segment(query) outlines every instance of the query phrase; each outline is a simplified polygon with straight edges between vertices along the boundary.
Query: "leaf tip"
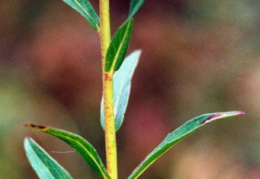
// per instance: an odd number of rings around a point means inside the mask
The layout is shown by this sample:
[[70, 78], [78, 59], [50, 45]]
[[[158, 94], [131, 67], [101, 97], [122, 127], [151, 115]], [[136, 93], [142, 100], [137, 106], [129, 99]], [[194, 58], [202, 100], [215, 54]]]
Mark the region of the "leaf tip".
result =
[[25, 143], [32, 138], [28, 136], [27, 135], [24, 139], [24, 143]]
[[234, 111], [237, 112], [237, 115], [245, 115], [245, 112], [241, 111]]
[[45, 132], [50, 128], [47, 126], [37, 125], [29, 123], [24, 123], [23, 126], [34, 129], [39, 130], [43, 132]]
[[137, 49], [136, 51], [135, 49], [135, 53], [141, 54], [142, 52], [142, 50], [141, 49]]
[[30, 147], [30, 143], [34, 141], [33, 140], [31, 137], [27, 136], [24, 138], [24, 139], [23, 143], [26, 151], [28, 148], [29, 145]]
[[210, 116], [201, 122], [200, 125], [202, 125], [215, 120], [222, 118], [230, 117], [233, 116], [242, 115], [246, 114], [242, 111], [232, 111], [228, 112], [224, 112], [214, 113]]

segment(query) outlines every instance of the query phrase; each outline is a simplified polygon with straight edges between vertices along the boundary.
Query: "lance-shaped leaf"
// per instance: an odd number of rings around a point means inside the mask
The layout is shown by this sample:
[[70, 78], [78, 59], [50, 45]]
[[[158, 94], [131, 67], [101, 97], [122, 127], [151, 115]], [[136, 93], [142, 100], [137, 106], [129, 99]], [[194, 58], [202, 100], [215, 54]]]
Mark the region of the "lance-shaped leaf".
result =
[[132, 18], [138, 11], [141, 7], [145, 1], [146, 0], [131, 0], [130, 7], [129, 18]]
[[51, 156], [32, 139], [30, 138], [25, 138], [24, 143], [24, 145], [27, 157], [29, 161], [36, 173], [40, 179], [72, 179], [72, 178], [68, 172], [61, 166], [60, 166], [58, 162], [54, 160]]
[[105, 67], [105, 71], [108, 72], [112, 72], [117, 71], [120, 67], [125, 57], [128, 47], [130, 39], [133, 21], [133, 19], [130, 19], [124, 23], [117, 31], [114, 36], [110, 44], [106, 54], [106, 58], [105, 63], [106, 63]]
[[[114, 110], [115, 122], [116, 132], [120, 128], [123, 122], [125, 113], [127, 107], [130, 94], [131, 84], [131, 80], [139, 60], [141, 53], [140, 49], [131, 54], [124, 60], [122, 65], [119, 69], [119, 70], [115, 72], [114, 77], [113, 85], [114, 85], [113, 93], [114, 105]], [[101, 106], [101, 124], [103, 129], [105, 130], [105, 126], [104, 107], [104, 100], [102, 97]]]
[[63, 1], [78, 12], [84, 17], [95, 30], [99, 30], [100, 26], [100, 21], [99, 16], [98, 16], [90, 2], [87, 0], [61, 0]]
[[162, 142], [162, 143], [157, 146], [144, 160], [133, 172], [128, 178], [129, 179], [135, 179], [141, 175], [146, 169], [162, 155], [173, 146], [187, 136], [196, 130], [208, 123], [214, 121], [214, 120], [228, 117], [243, 114], [245, 113], [238, 111], [233, 111], [231, 112], [227, 112], [211, 113], [202, 115], [198, 117], [192, 119], [187, 122], [168, 135]]
[[94, 147], [87, 141], [83, 138], [80, 136], [73, 133], [58, 129], [47, 126], [42, 126], [26, 123], [24, 126], [41, 131], [42, 132], [49, 134], [58, 138], [62, 140], [67, 143], [81, 154], [81, 155], [87, 162], [90, 166], [96, 173], [99, 176], [101, 176], [105, 178], [110, 178], [103, 163]]

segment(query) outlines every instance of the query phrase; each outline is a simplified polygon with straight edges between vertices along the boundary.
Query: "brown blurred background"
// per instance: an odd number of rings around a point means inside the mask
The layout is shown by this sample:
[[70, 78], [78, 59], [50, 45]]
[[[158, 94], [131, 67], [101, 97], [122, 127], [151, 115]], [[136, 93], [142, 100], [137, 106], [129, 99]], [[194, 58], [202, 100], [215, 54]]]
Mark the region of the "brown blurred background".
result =
[[[260, 0], [165, 0], [163, 1], [147, 1], [135, 18], [129, 53], [136, 49], [142, 49], [142, 56], [132, 82], [132, 89], [128, 108], [123, 126], [118, 133], [119, 178], [126, 178], [151, 150], [160, 143], [165, 136], [186, 121], [203, 113], [234, 110], [243, 110], [247, 115], [218, 121], [209, 125], [193, 134], [169, 151], [148, 169], [140, 178], [151, 179], [260, 179], [260, 173], [260, 33]], [[77, 152], [57, 139], [22, 127], [22, 123], [28, 122], [62, 128], [82, 135], [94, 145], [105, 163], [104, 138], [99, 119], [100, 102], [102, 94], [100, 51], [99, 38], [95, 31], [89, 26], [85, 19], [60, 0], [1, 0], [0, 5], [0, 149], [0, 178], [25, 179], [37, 178], [26, 159], [23, 147], [24, 136], [31, 136], [68, 170], [76, 178], [97, 178]], [[111, 9], [112, 33], [127, 18], [129, 1], [111, 0]], [[92, 0], [93, 5], [98, 12], [98, 0]]]

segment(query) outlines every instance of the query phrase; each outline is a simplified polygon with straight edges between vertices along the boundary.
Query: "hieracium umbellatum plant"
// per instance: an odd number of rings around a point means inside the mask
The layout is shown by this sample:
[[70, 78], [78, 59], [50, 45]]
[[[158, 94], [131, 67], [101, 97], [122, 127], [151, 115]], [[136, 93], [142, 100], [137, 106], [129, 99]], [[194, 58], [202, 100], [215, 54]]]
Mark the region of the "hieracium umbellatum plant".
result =
[[[76, 134], [67, 131], [47, 126], [36, 125], [28, 123], [24, 124], [27, 127], [32, 128], [53, 136], [62, 140], [78, 151], [97, 175], [106, 179], [110, 178], [114, 179], [118, 178], [116, 133], [122, 125], [129, 98], [132, 77], [139, 60], [141, 54], [140, 50], [134, 51], [127, 58], [126, 55], [131, 35], [133, 23], [133, 18], [143, 4], [145, 0], [131, 0], [129, 14], [126, 20], [118, 29], [111, 40], [110, 25], [110, 21], [109, 0], [99, 0], [100, 15], [97, 14], [91, 4], [88, 0], [62, 0], [82, 15], [88, 21], [90, 25], [99, 35], [101, 44], [102, 68], [103, 96], [101, 103], [100, 114], [101, 125], [105, 132], [106, 166], [102, 161], [94, 147], [84, 138]], [[165, 138], [136, 168], [129, 176], [128, 179], [133, 179], [137, 178], [153, 163], [162, 155], [177, 143], [196, 130], [214, 120], [227, 117], [243, 114], [243, 112], [237, 111], [221, 112], [205, 114], [194, 118], [190, 120], [169, 134]], [[63, 167], [48, 154], [32, 139], [27, 137], [24, 143], [26, 153], [30, 163], [40, 179], [68, 179], [73, 177]]]

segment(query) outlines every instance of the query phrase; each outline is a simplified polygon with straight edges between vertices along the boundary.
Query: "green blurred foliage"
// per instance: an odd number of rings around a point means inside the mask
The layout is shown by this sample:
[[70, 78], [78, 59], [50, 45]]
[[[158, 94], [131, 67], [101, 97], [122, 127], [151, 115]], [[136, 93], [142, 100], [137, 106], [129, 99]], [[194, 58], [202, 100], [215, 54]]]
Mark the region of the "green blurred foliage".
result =
[[[129, 52], [139, 48], [143, 50], [139, 65], [133, 78], [132, 90], [124, 124], [118, 133], [119, 167], [119, 178], [125, 178], [166, 135], [185, 121], [203, 113], [221, 111], [240, 110], [247, 112], [245, 116], [220, 121], [210, 125], [186, 139], [168, 152], [141, 177], [150, 179], [167, 178], [185, 179], [190, 178], [242, 178], [259, 178], [260, 160], [259, 156], [260, 146], [259, 120], [260, 114], [260, 47], [260, 4], [258, 0], [232, 0], [226, 1], [186, 0], [166, 0], [164, 1], [147, 1], [135, 18]], [[104, 139], [99, 120], [99, 111], [102, 93], [100, 51], [98, 35], [79, 14], [60, 1], [9, 0], [0, 2], [0, 132], [0, 178], [8, 178], [19, 179], [36, 177], [25, 156], [22, 144], [24, 136], [31, 136], [43, 147], [76, 178], [95, 178], [93, 173], [77, 153], [65, 144], [53, 138], [23, 128], [22, 123], [29, 122], [62, 128], [82, 135], [94, 145], [104, 160]], [[128, 16], [129, 1], [111, 0], [111, 19], [113, 32]], [[98, 10], [98, 2], [92, 1], [94, 8]]]

